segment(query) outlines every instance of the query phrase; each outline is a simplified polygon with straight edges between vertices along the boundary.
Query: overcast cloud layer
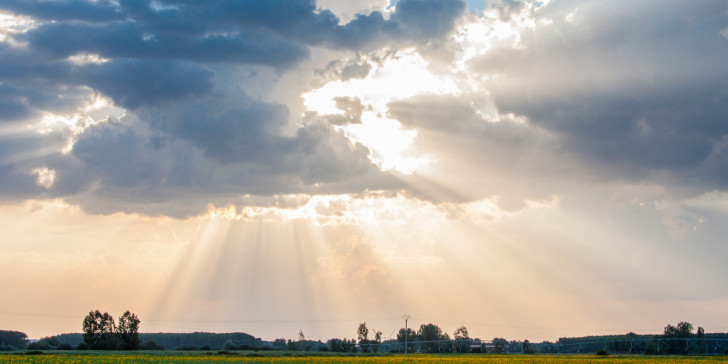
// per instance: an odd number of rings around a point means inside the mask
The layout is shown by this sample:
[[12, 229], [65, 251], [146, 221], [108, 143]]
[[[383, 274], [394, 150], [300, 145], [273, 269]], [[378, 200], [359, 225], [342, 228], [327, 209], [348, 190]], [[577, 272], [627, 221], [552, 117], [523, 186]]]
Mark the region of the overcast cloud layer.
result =
[[[287, 72], [292, 72], [310, 56], [310, 47], [317, 46], [338, 50], [364, 51], [387, 47], [404, 47], [426, 43], [451, 32], [458, 16], [464, 13], [465, 5], [455, 0], [435, 1], [403, 1], [386, 20], [380, 12], [365, 13], [342, 25], [331, 11], [317, 9], [313, 1], [217, 2], [151, 2], [147, 1], [95, 2], [3, 2], [0, 9], [32, 22], [21, 30], [7, 34], [0, 46], [2, 108], [0, 112], [5, 129], [20, 125], [37, 125], [45, 112], [71, 116], [98, 96], [109, 97], [118, 108], [105, 122], [94, 121], [74, 137], [72, 153], [60, 154], [69, 137], [68, 130], [3, 136], [2, 193], [6, 198], [67, 197], [93, 212], [133, 211], [157, 214], [185, 215], [204, 212], [207, 203], [226, 204], [245, 194], [267, 195], [304, 192], [316, 193], [349, 192], [396, 187], [396, 183], [367, 160], [368, 150], [361, 145], [351, 145], [342, 133], [321, 122], [308, 123], [286, 133], [283, 129], [289, 123], [290, 111], [284, 104], [249, 96], [260, 92], [261, 84], [273, 82]], [[39, 186], [32, 171], [40, 168], [54, 171], [53, 185]], [[182, 200], [189, 207], [186, 211], [162, 204]], [[40, 149], [47, 152], [33, 156]]]
[[[705, 1], [698, 4], [646, 2], [640, 4], [556, 1], [550, 4], [526, 2], [494, 2], [483, 13], [467, 11], [465, 3], [454, 0], [403, 0], [389, 14], [365, 9], [343, 22], [335, 14], [308, 1], [284, 2], [64, 1], [44, 2], [4, 1], [0, 10], [23, 21], [6, 31], [0, 46], [0, 119], [2, 123], [2, 195], [7, 199], [63, 197], [93, 212], [131, 211], [178, 216], [201, 213], [207, 204], [236, 203], [239, 196], [299, 193], [319, 194], [409, 188], [411, 193], [429, 198], [450, 193], [418, 191], [372, 163], [368, 147], [351, 143], [337, 126], [359, 121], [358, 117], [296, 118], [301, 108], [296, 96], [320, 84], [316, 77], [337, 77], [344, 81], [368, 76], [372, 61], [358, 62], [362, 55], [396, 54], [396, 50], [416, 47], [437, 73], [462, 63], [453, 76], [457, 80], [469, 79], [475, 86], [453, 95], [423, 95], [391, 101], [387, 113], [406, 128], [420, 132], [414, 143], [422, 153], [439, 155], [437, 167], [473, 183], [460, 186], [459, 200], [495, 195], [522, 201], [529, 194], [508, 196], [504, 185], [520, 184], [523, 191], [534, 187], [523, 179], [590, 180], [623, 180], [661, 184], [689, 195], [724, 189], [728, 181], [728, 63], [723, 61], [728, 53], [726, 5], [719, 1]], [[480, 23], [483, 38], [491, 41], [465, 57], [461, 26]], [[113, 110], [90, 119], [80, 111], [99, 96], [113, 101]], [[50, 113], [76, 119], [72, 127], [40, 121]], [[326, 68], [311, 62], [313, 54], [333, 50]], [[52, 182], [39, 183], [39, 170], [53, 171]], [[511, 34], [499, 35], [496, 25], [514, 28]], [[290, 86], [287, 97], [275, 90]], [[285, 83], [286, 77], [305, 81]], [[518, 162], [503, 161], [518, 155]], [[547, 189], [533, 194], [556, 193]]]

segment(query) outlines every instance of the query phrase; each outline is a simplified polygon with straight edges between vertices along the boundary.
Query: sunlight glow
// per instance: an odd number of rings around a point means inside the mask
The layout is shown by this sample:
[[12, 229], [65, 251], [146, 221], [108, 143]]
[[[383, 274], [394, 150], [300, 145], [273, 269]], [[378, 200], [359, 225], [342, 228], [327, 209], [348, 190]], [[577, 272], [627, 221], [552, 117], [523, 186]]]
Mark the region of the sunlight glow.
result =
[[393, 9], [388, 6], [390, 2], [389, 0], [366, 1], [356, 0], [341, 1], [339, 0], [318, 0], [316, 3], [318, 12], [324, 9], [332, 11], [339, 19], [339, 25], [343, 25], [355, 19], [356, 15], [363, 14], [368, 14], [374, 11], [380, 11], [385, 19], [388, 19]]
[[0, 42], [9, 42], [12, 44], [17, 45], [12, 39], [12, 34], [24, 33], [38, 25], [32, 18], [6, 13], [0, 12]]
[[411, 174], [418, 168], [428, 163], [429, 159], [425, 157], [413, 157], [407, 155], [416, 136], [417, 132], [403, 130], [398, 121], [386, 118], [388, 104], [397, 99], [403, 99], [422, 94], [437, 94], [458, 93], [458, 88], [452, 79], [446, 76], [437, 75], [428, 70], [428, 63], [413, 49], [408, 49], [397, 54], [378, 64], [371, 62], [373, 69], [366, 78], [343, 81], [333, 81], [303, 95], [304, 103], [307, 111], [314, 111], [321, 115], [341, 115], [345, 112], [337, 107], [334, 99], [341, 97], [358, 98], [367, 111], [362, 114], [362, 124], [350, 124], [342, 128], [348, 136], [373, 150], [370, 159], [383, 170], [396, 170], [402, 173]]
[[80, 108], [79, 111], [69, 116], [47, 113], [36, 127], [35, 132], [39, 134], [47, 134], [55, 132], [69, 132], [66, 143], [61, 152], [65, 154], [72, 150], [78, 136], [87, 128], [102, 122], [107, 121], [111, 118], [122, 118], [125, 114], [125, 110], [114, 105], [109, 99], [96, 94], [90, 103]]
[[362, 124], [350, 124], [344, 128], [348, 136], [372, 149], [371, 159], [381, 170], [385, 171], [393, 169], [405, 174], [411, 174], [420, 167], [430, 163], [430, 159], [426, 157], [411, 157], [406, 154], [418, 133], [413, 130], [402, 130], [400, 123], [393, 119], [378, 117], [370, 112], [364, 112], [362, 116]]
[[38, 185], [43, 187], [47, 189], [51, 187], [55, 181], [56, 174], [55, 170], [49, 169], [46, 167], [32, 169], [31, 174], [36, 176]]
[[[308, 220], [318, 226], [341, 225], [359, 225], [371, 227], [386, 221], [390, 224], [404, 226], [411, 224], [414, 216], [417, 216], [416, 220], [425, 225], [441, 223], [451, 220], [462, 220], [474, 222], [499, 222], [504, 218], [515, 214], [500, 210], [495, 202], [496, 198], [487, 198], [475, 201], [460, 203], [442, 203], [438, 204], [412, 198], [403, 193], [392, 195], [379, 191], [370, 191], [362, 194], [316, 195], [291, 195], [286, 198], [308, 201], [299, 206], [288, 208], [248, 206], [237, 207], [232, 205], [217, 207], [209, 204], [207, 214], [201, 218], [209, 221], [220, 220], [250, 221], [259, 220], [273, 222], [280, 222], [296, 220]], [[536, 209], [554, 207], [558, 202], [558, 197], [554, 197], [550, 201], [531, 201], [526, 205], [530, 209]]]
[[101, 64], [110, 61], [110, 59], [101, 57], [99, 54], [81, 53], [69, 57], [68, 60], [73, 63], [81, 65], [86, 64], [94, 63], [95, 64]]
[[304, 103], [308, 111], [315, 111], [322, 115], [331, 114], [340, 114], [341, 112], [335, 105], [334, 98], [341, 96], [361, 99], [364, 105], [372, 105], [377, 112], [386, 112], [386, 105], [395, 99], [404, 99], [421, 94], [439, 94], [456, 93], [458, 89], [452, 81], [434, 74], [427, 69], [428, 63], [413, 49], [407, 49], [385, 60], [380, 64], [370, 62], [373, 69], [366, 78], [330, 82], [320, 88], [311, 91], [303, 95]]

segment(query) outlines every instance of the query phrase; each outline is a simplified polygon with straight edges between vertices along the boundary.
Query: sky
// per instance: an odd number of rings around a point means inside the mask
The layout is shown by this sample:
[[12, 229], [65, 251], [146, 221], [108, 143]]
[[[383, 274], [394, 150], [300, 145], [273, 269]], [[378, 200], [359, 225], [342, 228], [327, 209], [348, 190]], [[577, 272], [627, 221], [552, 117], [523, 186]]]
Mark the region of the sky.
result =
[[0, 329], [23, 331], [33, 338], [81, 330], [82, 316], [97, 309], [117, 317], [129, 309], [141, 318], [141, 332], [245, 332], [264, 339], [297, 339], [300, 330], [309, 339], [352, 338], [360, 321], [390, 339], [408, 313], [410, 328], [433, 322], [450, 334], [464, 324], [474, 338], [542, 341], [572, 336], [662, 332], [664, 326], [685, 320], [710, 332], [728, 332], [728, 71], [728, 5], [725, 1], [527, 0], [184, 1], [172, 0], [6, 0], [0, 3], [0, 266]]

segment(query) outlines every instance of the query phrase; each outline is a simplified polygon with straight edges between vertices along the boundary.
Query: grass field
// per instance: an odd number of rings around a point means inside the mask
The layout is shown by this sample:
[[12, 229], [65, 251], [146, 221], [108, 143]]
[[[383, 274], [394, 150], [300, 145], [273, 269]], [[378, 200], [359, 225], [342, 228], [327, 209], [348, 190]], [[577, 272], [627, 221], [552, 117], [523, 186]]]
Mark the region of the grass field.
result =
[[235, 353], [231, 355], [184, 353], [54, 353], [29, 355], [9, 354], [0, 355], [0, 363], [20, 363], [41, 364], [62, 363], [85, 364], [138, 363], [146, 364], [157, 363], [327, 363], [484, 363], [496, 364], [515, 363], [569, 363], [573, 364], [590, 363], [607, 363], [611, 364], [626, 363], [644, 364], [651, 363], [728, 363], [728, 356], [613, 356], [603, 357], [580, 355], [559, 356], [543, 355], [411, 355], [406, 357], [402, 355], [382, 356], [272, 356], [256, 357], [254, 353]]

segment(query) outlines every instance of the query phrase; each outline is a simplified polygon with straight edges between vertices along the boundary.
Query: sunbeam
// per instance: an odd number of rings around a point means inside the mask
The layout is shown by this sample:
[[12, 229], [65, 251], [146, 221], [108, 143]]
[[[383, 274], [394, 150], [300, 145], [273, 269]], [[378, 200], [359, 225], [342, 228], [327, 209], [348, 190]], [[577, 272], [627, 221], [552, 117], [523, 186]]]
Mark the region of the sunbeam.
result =
[[689, 2], [627, 1], [469, 1], [460, 0], [294, 1], [282, 7], [266, 1], [214, 2], [56, 0], [0, 1], [0, 272], [6, 280], [0, 300], [0, 327], [27, 332], [32, 339], [79, 330], [84, 313], [96, 309], [116, 315], [129, 309], [142, 319], [142, 332], [244, 332], [266, 340], [352, 338], [361, 322], [386, 335], [399, 332], [405, 313], [412, 327], [433, 322], [447, 333], [466, 324], [472, 337], [544, 340], [591, 334], [659, 333], [665, 324], [689, 320], [699, 326], [728, 327], [725, 311], [728, 197], [728, 54], [726, 5], [718, 1]]

